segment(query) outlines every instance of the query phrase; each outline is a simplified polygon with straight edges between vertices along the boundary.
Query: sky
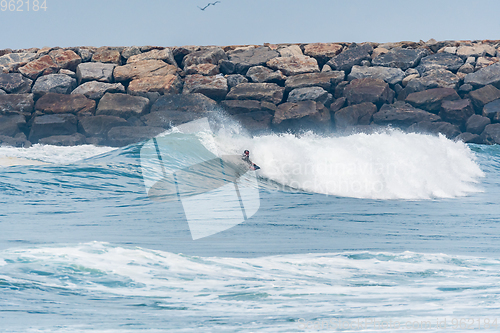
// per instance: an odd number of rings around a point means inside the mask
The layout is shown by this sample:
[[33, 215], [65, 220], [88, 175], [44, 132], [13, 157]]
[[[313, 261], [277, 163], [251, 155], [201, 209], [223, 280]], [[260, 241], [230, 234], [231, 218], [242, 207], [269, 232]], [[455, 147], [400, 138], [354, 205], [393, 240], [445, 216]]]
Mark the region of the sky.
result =
[[[9, 0], [1, 0], [0, 5], [0, 49], [9, 48], [91, 46], [120, 46], [145, 45], [168, 46], [197, 45], [233, 45], [275, 43], [346, 42], [383, 42], [428, 40], [432, 38], [439, 40], [453, 40], [500, 39], [500, 0], [485, 0], [478, 2], [467, 0], [328, 0], [307, 1], [289, 0], [223, 0], [203, 11], [199, 9], [213, 0], [40, 0], [38, 4], [46, 3], [46, 10], [26, 11], [28, 0], [10, 0], [24, 11], [2, 10]], [[34, 0], [29, 1], [31, 7]]]

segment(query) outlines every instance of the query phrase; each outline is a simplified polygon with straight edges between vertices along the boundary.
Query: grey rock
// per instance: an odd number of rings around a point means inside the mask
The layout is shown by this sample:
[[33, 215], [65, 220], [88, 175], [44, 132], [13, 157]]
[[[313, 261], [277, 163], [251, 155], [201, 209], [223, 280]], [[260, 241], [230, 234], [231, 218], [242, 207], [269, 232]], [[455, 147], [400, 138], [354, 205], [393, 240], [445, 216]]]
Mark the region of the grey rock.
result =
[[471, 133], [480, 135], [484, 130], [487, 125], [491, 124], [491, 120], [490, 118], [479, 115], [475, 114], [477, 115], [472, 115], [466, 122], [466, 131]]
[[32, 91], [35, 96], [41, 96], [49, 92], [63, 94], [68, 94], [77, 87], [77, 83], [75, 79], [63, 74], [50, 74], [41, 77], [36, 80], [33, 86]]
[[83, 134], [79, 133], [75, 133], [71, 135], [56, 135], [43, 138], [39, 139], [37, 143], [45, 145], [62, 146], [72, 146], [81, 145], [86, 143], [86, 138]]
[[[312, 128], [325, 129], [330, 127], [331, 121], [330, 111], [322, 106], [322, 104], [312, 101], [300, 101], [302, 102], [290, 103], [284, 103], [278, 106], [271, 124], [278, 129], [283, 130], [303, 130]], [[318, 103], [321, 107], [318, 108]]]
[[241, 83], [248, 83], [248, 79], [244, 76], [240, 74], [230, 74], [232, 75], [227, 75], [225, 76], [227, 80], [228, 88], [230, 89], [236, 86]]
[[27, 139], [24, 133], [20, 133], [14, 137], [12, 137], [0, 135], [0, 146], [9, 146], [21, 148], [27, 148], [31, 147], [32, 144]]
[[141, 121], [142, 120], [146, 126], [161, 127], [167, 129], [171, 128], [173, 126], [179, 125], [207, 116], [208, 113], [194, 112], [190, 112], [171, 110], [152, 112], [148, 114], [141, 117]]
[[430, 112], [437, 113], [440, 111], [443, 101], [457, 100], [461, 98], [454, 89], [448, 88], [436, 88], [434, 89], [424, 90], [424, 91], [412, 93], [407, 96], [405, 101], [415, 107], [421, 109], [423, 109]]
[[486, 126], [482, 134], [481, 133], [481, 138], [485, 144], [500, 144], [500, 124], [496, 123], [498, 124], [491, 124]]
[[497, 63], [481, 69], [474, 73], [467, 74], [463, 82], [470, 84], [476, 88], [481, 87], [488, 85], [492, 85], [500, 89], [500, 63]]
[[337, 84], [334, 91], [334, 96], [335, 98], [339, 98], [344, 97], [344, 90], [346, 86], [351, 82], [348, 81], [342, 81]]
[[105, 138], [107, 137], [107, 133], [111, 128], [121, 126], [129, 126], [129, 123], [124, 119], [120, 117], [104, 115], [96, 115], [98, 116], [82, 117], [79, 119], [78, 128], [79, 132], [83, 133], [86, 137], [98, 137]]
[[225, 99], [232, 100], [248, 100], [246, 99], [264, 101], [276, 104], [282, 102], [284, 89], [276, 84], [272, 83], [242, 83], [234, 87], [233, 87], [227, 95]]
[[89, 49], [83, 48], [79, 48], [76, 53], [82, 58], [82, 62], [87, 62], [91, 61], [93, 54], [93, 52]]
[[335, 125], [338, 130], [342, 130], [357, 125], [369, 125], [371, 121], [373, 114], [377, 112], [377, 108], [375, 104], [366, 102], [368, 103], [363, 103], [346, 107], [341, 109], [334, 114]]
[[95, 100], [101, 99], [104, 95], [104, 94], [108, 92], [113, 93], [125, 93], [125, 88], [121, 83], [117, 83], [113, 84], [95, 81], [89, 81], [79, 86], [70, 93], [73, 94], [80, 94], [84, 95], [88, 98]]
[[482, 115], [489, 118], [494, 122], [500, 122], [500, 98], [496, 100], [491, 102], [484, 105], [483, 111]]
[[474, 65], [470, 64], [471, 63], [467, 63], [465, 64], [459, 68], [458, 72], [460, 73], [469, 74], [474, 72], [475, 70], [475, 69]]
[[469, 95], [477, 114], [482, 113], [483, 107], [487, 104], [495, 100], [500, 99], [500, 90], [490, 85], [481, 88], [470, 92]]
[[403, 71], [409, 68], [417, 66], [420, 61], [427, 53], [427, 51], [423, 49], [411, 49], [395, 48], [386, 53], [381, 54], [372, 60], [372, 65], [377, 66], [391, 67], [398, 68], [402, 69]]
[[29, 53], [23, 52], [25, 53], [11, 53], [0, 56], [0, 72], [4, 72], [15, 71], [20, 67], [36, 59], [38, 54], [34, 53]]
[[27, 93], [31, 92], [31, 86], [33, 82], [31, 79], [27, 78], [22, 75], [18, 73], [0, 73], [0, 89], [10, 94], [18, 94]]
[[349, 72], [354, 65], [360, 65], [363, 60], [367, 60], [371, 59], [370, 55], [373, 50], [372, 46], [369, 44], [364, 44], [362, 45], [354, 45], [350, 47], [328, 61], [327, 63], [332, 69], [337, 70]]
[[484, 44], [476, 44], [471, 46], [465, 45], [458, 47], [457, 51], [457, 55], [465, 59], [469, 57], [482, 57], [486, 55], [493, 56], [491, 57], [495, 56], [496, 52], [495, 48], [490, 45]]
[[356, 79], [350, 82], [351, 83], [344, 88], [344, 96], [347, 100], [349, 105], [356, 104], [360, 104], [366, 102], [370, 102], [379, 106], [384, 103], [392, 103], [394, 97], [394, 93], [386, 82], [380, 79], [368, 78], [363, 78], [361, 79]]
[[[267, 47], [256, 47], [258, 48], [244, 49], [236, 50], [228, 52], [228, 62], [221, 61], [221, 70], [223, 73], [230, 74], [234, 73], [245, 74], [250, 67], [255, 66], [264, 65], [268, 61], [274, 58], [279, 56], [279, 52], [271, 50]], [[232, 66], [233, 71], [229, 72], [224, 72], [224, 69], [229, 70]], [[223, 66], [224, 63], [226, 67]]]
[[436, 69], [423, 73], [422, 77], [413, 79], [409, 81], [405, 89], [407, 94], [424, 90], [435, 88], [449, 88], [456, 89], [460, 80], [458, 76], [447, 70], [443, 69]]
[[368, 77], [381, 79], [391, 85], [401, 83], [405, 75], [405, 74], [402, 70], [398, 68], [380, 67], [371, 67], [353, 66], [351, 72], [348, 76], [348, 80], [350, 81], [354, 79], [366, 78]]
[[451, 101], [449, 100], [443, 101], [441, 105], [441, 109], [439, 112], [439, 116], [445, 121], [455, 125], [459, 127], [462, 131], [466, 129], [466, 120], [474, 114], [474, 110], [471, 101], [468, 99], [460, 99]]
[[298, 102], [302, 101], [311, 100], [322, 103], [324, 105], [331, 103], [332, 96], [327, 91], [320, 87], [307, 87], [305, 88], [299, 88], [295, 89], [290, 92], [288, 97], [287, 102]]
[[335, 87], [341, 82], [345, 79], [345, 72], [341, 71], [334, 71], [330, 72], [302, 74], [290, 77], [289, 76], [285, 82], [285, 87], [288, 92], [293, 89], [309, 87], [318, 86], [322, 88], [331, 93], [335, 92]]
[[450, 71], [455, 72], [464, 64], [464, 60], [458, 56], [447, 53], [437, 53], [422, 58], [420, 62], [419, 68], [423, 72], [433, 69], [439, 68], [443, 68]]
[[266, 132], [270, 130], [273, 117], [271, 114], [265, 111], [256, 111], [254, 112], [243, 113], [237, 114], [232, 116], [232, 118], [239, 122], [243, 127], [252, 133]]
[[127, 47], [121, 52], [121, 56], [125, 59], [127, 59], [135, 55], [141, 54], [141, 51], [139, 47], [135, 46], [130, 46], [132, 47]]
[[480, 135], [467, 132], [463, 132], [454, 139], [456, 141], [461, 141], [465, 143], [469, 143], [482, 144], [483, 142], [480, 136]]
[[33, 94], [8, 94], [4, 95], [0, 95], [0, 114], [16, 114], [31, 115], [34, 109], [34, 99]]
[[409, 104], [399, 101], [398, 101], [393, 104], [383, 104], [379, 112], [376, 112], [373, 116], [373, 123], [380, 125], [390, 125], [403, 128], [407, 128], [412, 124], [423, 121], [436, 121], [441, 120], [439, 116], [423, 110], [415, 108]]
[[196, 93], [194, 94], [166, 94], [157, 99], [155, 103], [151, 106], [151, 113], [155, 112], [164, 111], [178, 111], [198, 113], [204, 113], [208, 111], [213, 111], [217, 107], [217, 103], [213, 100], [200, 93]]
[[218, 65], [220, 60], [227, 60], [227, 56], [223, 49], [219, 47], [214, 47], [216, 48], [212, 48], [204, 50], [196, 51], [189, 54], [184, 57], [182, 62], [184, 69], [190, 66], [201, 64], [209, 64]]
[[0, 89], [0, 95], [6, 95], [7, 93], [2, 89]]
[[0, 135], [5, 136], [13, 137], [20, 133], [24, 132], [26, 129], [26, 119], [23, 115], [17, 114], [19, 115], [8, 115], [0, 116]]
[[108, 139], [107, 144], [118, 147], [124, 146], [140, 142], [146, 140], [148, 140], [164, 132], [166, 130], [162, 127], [142, 126], [127, 126], [125, 127], [114, 127], [109, 130], [107, 134]]
[[320, 72], [318, 64], [316, 59], [311, 57], [303, 56], [293, 56], [289, 57], [277, 57], [270, 60], [266, 63], [267, 66], [275, 70], [280, 70], [284, 75], [291, 76], [301, 74], [309, 73]]
[[29, 136], [29, 140], [33, 143], [37, 143], [39, 139], [51, 136], [58, 135], [71, 135], [77, 132], [77, 117], [72, 114], [54, 114], [52, 115], [48, 115], [38, 116], [33, 119]]
[[184, 81], [183, 94], [201, 93], [212, 99], [216, 100], [220, 100], [225, 98], [228, 91], [228, 87], [227, 80], [221, 75], [207, 76], [195, 74], [186, 76]]
[[262, 66], [255, 66], [248, 69], [246, 76], [251, 79], [252, 82], [259, 83], [272, 83], [283, 84], [287, 77], [279, 70], [274, 71], [266, 67]]
[[472, 91], [473, 89], [472, 85], [468, 84], [464, 84], [459, 87], [459, 92], [462, 93], [468, 93]]
[[126, 94], [118, 93], [113, 94], [111, 93], [106, 93], [101, 99], [99, 103], [96, 111], [96, 115], [108, 115], [121, 117], [126, 119], [132, 116], [139, 116], [146, 112], [149, 102], [147, 98], [136, 96], [131, 96]]
[[272, 103], [262, 101], [254, 100], [225, 100], [220, 103], [221, 107], [229, 114], [234, 115], [243, 113], [258, 112], [266, 112], [270, 114], [274, 114], [276, 110], [276, 105]]
[[409, 127], [407, 131], [414, 132], [430, 134], [434, 134], [436, 135], [441, 134], [445, 135], [449, 139], [453, 139], [461, 133], [457, 126], [446, 122], [438, 121], [434, 122], [428, 121], [424, 121], [413, 124]]
[[113, 81], [113, 71], [117, 64], [105, 63], [82, 63], [77, 66], [76, 74], [78, 79], [78, 84], [81, 84], [90, 81], [108, 82], [108, 83]]

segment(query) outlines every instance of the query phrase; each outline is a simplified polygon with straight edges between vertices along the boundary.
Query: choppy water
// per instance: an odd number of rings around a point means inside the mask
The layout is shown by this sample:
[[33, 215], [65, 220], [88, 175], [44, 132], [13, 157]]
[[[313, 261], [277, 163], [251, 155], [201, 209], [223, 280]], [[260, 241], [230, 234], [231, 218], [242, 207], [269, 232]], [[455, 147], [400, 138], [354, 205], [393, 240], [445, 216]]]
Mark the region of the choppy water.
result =
[[260, 210], [241, 224], [210, 236], [194, 240], [181, 201], [156, 202], [148, 198], [142, 175], [141, 144], [119, 149], [87, 146], [62, 148], [36, 145], [30, 149], [0, 148], [0, 155], [50, 163], [45, 165], [1, 167], [0, 171], [0, 332], [125, 332], [138, 330], [180, 332], [274, 332], [337, 331], [396, 332], [408, 330], [421, 332], [466, 331], [471, 328], [499, 331], [500, 319], [500, 147], [467, 145], [438, 137], [392, 131], [370, 135], [360, 134], [340, 138], [318, 136], [313, 134], [249, 137], [230, 127], [214, 133], [204, 131], [187, 134], [175, 131], [160, 142], [164, 151], [184, 152], [174, 157], [178, 167], [211, 157], [238, 153], [249, 148], [252, 160], [263, 168], [257, 172], [260, 201]]

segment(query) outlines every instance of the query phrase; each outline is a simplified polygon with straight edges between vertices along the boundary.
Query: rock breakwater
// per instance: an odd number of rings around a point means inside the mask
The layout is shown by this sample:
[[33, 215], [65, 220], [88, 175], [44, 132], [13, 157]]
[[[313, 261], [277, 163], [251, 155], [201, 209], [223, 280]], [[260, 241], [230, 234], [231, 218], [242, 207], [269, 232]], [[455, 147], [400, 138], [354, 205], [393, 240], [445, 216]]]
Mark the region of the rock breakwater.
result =
[[230, 46], [136, 47], [84, 47], [0, 50], [0, 144], [27, 147], [34, 143], [64, 145], [87, 144], [121, 146], [147, 139], [169, 128], [222, 110], [252, 132], [313, 130], [345, 134], [370, 131], [387, 125], [404, 130], [444, 135], [449, 138], [469, 143], [500, 144], [500, 41], [430, 41], [426, 42], [370, 43], [326, 43]]

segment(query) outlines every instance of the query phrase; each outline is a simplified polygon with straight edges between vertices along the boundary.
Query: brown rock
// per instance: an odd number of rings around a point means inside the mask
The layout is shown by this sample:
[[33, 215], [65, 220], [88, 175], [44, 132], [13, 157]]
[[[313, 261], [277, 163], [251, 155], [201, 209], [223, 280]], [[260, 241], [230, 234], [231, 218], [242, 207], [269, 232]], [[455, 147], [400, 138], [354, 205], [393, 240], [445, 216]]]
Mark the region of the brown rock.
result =
[[339, 54], [343, 49], [342, 45], [333, 43], [313, 43], [305, 45], [304, 54], [311, 57], [324, 59], [333, 57]]
[[177, 62], [176, 64], [172, 51], [168, 48], [164, 48], [166, 49], [154, 49], [148, 52], [143, 53], [132, 56], [127, 60], [127, 64], [129, 64], [140, 61], [145, 60], [161, 60], [166, 62], [172, 65], [177, 66]]
[[276, 84], [272, 83], [241, 83], [230, 90], [226, 97], [227, 100], [256, 100], [269, 102], [275, 104], [282, 102], [284, 89]]
[[184, 83], [183, 94], [200, 93], [206, 95], [206, 96], [215, 100], [219, 100], [224, 99], [228, 91], [227, 79], [222, 76], [218, 75], [214, 76], [205, 76], [197, 74], [186, 76]]
[[82, 61], [81, 57], [71, 50], [58, 49], [50, 52], [49, 55], [59, 67], [64, 69], [68, 69], [74, 72], [76, 68]]
[[121, 117], [126, 119], [132, 116], [139, 116], [145, 113], [149, 104], [149, 100], [147, 98], [136, 96], [131, 96], [126, 94], [118, 93], [106, 93], [100, 101], [96, 111], [96, 115], [109, 115]]
[[25, 65], [25, 66], [19, 68], [19, 72], [28, 77], [34, 80], [40, 76], [40, 75], [44, 75], [57, 73], [60, 67], [54, 61], [49, 55], [46, 55]]
[[166, 63], [160, 60], [143, 60], [124, 65], [115, 67], [113, 74], [116, 81], [124, 81], [137, 79], [152, 76], [164, 76], [174, 74], [177, 72], [177, 67]]
[[441, 108], [441, 105], [443, 101], [457, 100], [461, 98], [454, 89], [448, 88], [435, 88], [409, 94], [406, 98], [406, 102], [417, 108], [423, 109], [434, 113], [438, 113]]
[[344, 96], [347, 100], [349, 105], [358, 104], [369, 102], [379, 105], [386, 103], [391, 103], [394, 97], [394, 93], [386, 82], [380, 79], [369, 78], [353, 79], [344, 89]]
[[95, 101], [87, 98], [83, 95], [71, 94], [73, 95], [51, 93], [47, 93], [38, 100], [35, 105], [35, 110], [47, 114], [73, 113], [74, 114], [94, 114], [95, 112], [96, 105]]
[[178, 75], [172, 74], [164, 76], [152, 76], [139, 78], [131, 81], [128, 87], [128, 93], [132, 95], [136, 95], [149, 92], [158, 92], [161, 94], [177, 94], [181, 92], [182, 88], [182, 82]]
[[465, 125], [468, 118], [474, 114], [474, 110], [471, 101], [468, 99], [460, 99], [458, 100], [448, 101], [443, 101], [441, 105], [441, 109], [439, 115], [443, 120], [456, 125], [463, 130], [465, 130]]
[[274, 114], [276, 110], [275, 104], [263, 101], [251, 100], [225, 100], [221, 102], [222, 108], [227, 112], [232, 115], [244, 113], [257, 112], [264, 111], [269, 113]]
[[317, 103], [313, 101], [300, 101], [302, 102], [290, 103], [284, 103], [278, 106], [272, 122], [273, 125], [281, 129], [305, 129], [313, 126], [321, 125], [321, 127], [328, 126], [330, 125], [331, 121], [329, 110], [325, 108], [321, 103]]
[[290, 57], [277, 57], [268, 61], [267, 66], [273, 69], [282, 71], [286, 75], [294, 75], [308, 73], [320, 72], [316, 59], [310, 57], [304, 56], [301, 57], [294, 56]]
[[377, 112], [377, 108], [375, 104], [366, 102], [359, 104], [346, 107], [334, 113], [334, 118], [337, 129], [345, 129], [352, 126], [359, 125], [369, 125], [371, 121], [373, 114]]
[[160, 97], [155, 101], [151, 108], [151, 113], [155, 112], [176, 111], [187, 113], [187, 112], [198, 113], [203, 113], [214, 110], [217, 106], [216, 102], [204, 95], [199, 93], [193, 94], [167, 94]]
[[34, 107], [34, 103], [33, 94], [7, 94], [5, 95], [0, 95], [0, 114], [17, 114], [30, 115], [33, 111]]
[[327, 91], [333, 93], [337, 84], [343, 81], [345, 77], [345, 72], [341, 71], [333, 71], [329, 72], [304, 74], [297, 75], [287, 78], [285, 85], [287, 92], [294, 89], [317, 86], [321, 87]]
[[113, 63], [120, 65], [121, 63], [121, 57], [120, 52], [110, 49], [106, 47], [101, 47], [93, 54], [91, 62]]
[[500, 90], [495, 87], [491, 85], [487, 85], [481, 88], [470, 92], [469, 95], [472, 101], [473, 105], [475, 109], [478, 114], [482, 112], [484, 105], [485, 105], [495, 100], [500, 99]]
[[186, 74], [190, 75], [193, 74], [197, 74], [206, 75], [206, 76], [219, 74], [219, 70], [218, 66], [213, 64], [208, 63], [204, 63], [202, 64], [197, 64], [186, 67], [185, 70]]

